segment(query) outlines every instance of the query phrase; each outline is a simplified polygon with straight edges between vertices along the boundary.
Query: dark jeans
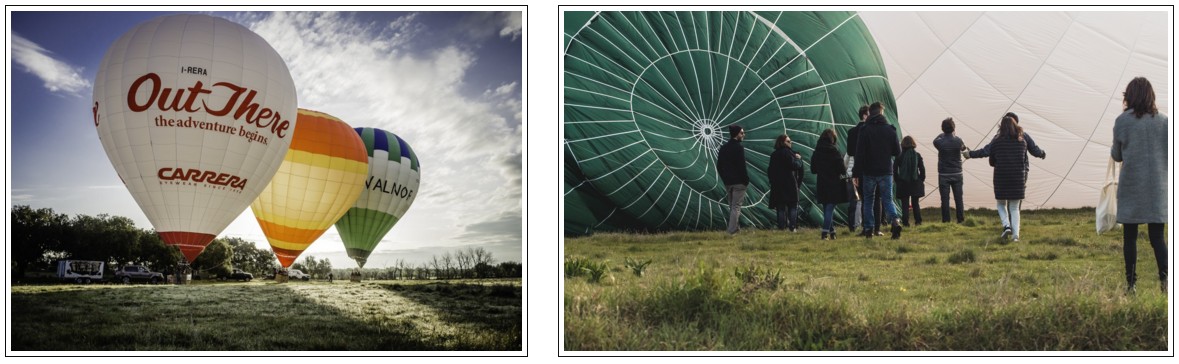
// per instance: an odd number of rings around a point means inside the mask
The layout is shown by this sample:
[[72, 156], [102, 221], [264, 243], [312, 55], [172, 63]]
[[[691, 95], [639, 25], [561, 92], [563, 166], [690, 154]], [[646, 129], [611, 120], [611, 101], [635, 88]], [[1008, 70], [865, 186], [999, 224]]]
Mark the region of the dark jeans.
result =
[[777, 225], [779, 229], [784, 229], [788, 228], [793, 229], [797, 229], [797, 224], [798, 216], [800, 211], [799, 206], [796, 204], [792, 206], [780, 207], [775, 209], [777, 213]]
[[942, 222], [950, 222], [950, 210], [949, 197], [952, 189], [954, 197], [954, 201], [956, 208], [956, 216], [959, 223], [964, 222], [963, 197], [962, 189], [963, 185], [963, 180], [962, 175], [939, 175], [939, 189], [941, 200], [941, 204]]
[[[1136, 282], [1137, 238], [1138, 238], [1139, 224], [1123, 224], [1124, 236], [1124, 244], [1123, 248], [1127, 281], [1132, 285]], [[1167, 259], [1167, 249], [1164, 234], [1164, 223], [1149, 223], [1148, 226], [1148, 236], [1155, 255], [1156, 263], [1158, 268], [1160, 280], [1166, 281], [1168, 265]]]
[[917, 196], [903, 196], [900, 197], [902, 213], [902, 221], [905, 226], [909, 226], [910, 206], [912, 209], [912, 214], [914, 218], [914, 224], [920, 225], [922, 221], [919, 202], [921, 197]]
[[[874, 197], [871, 204], [863, 200], [863, 199], [870, 194], [864, 188], [865, 183], [863, 178], [861, 178], [859, 188], [862, 200], [861, 200], [859, 208], [862, 209], [866, 206], [872, 206], [875, 218], [875, 223], [870, 224], [861, 219], [861, 226], [874, 226], [874, 232], [878, 232], [880, 228], [884, 223], [883, 214], [883, 205], [881, 198], [883, 194], [878, 185], [872, 194]], [[864, 215], [863, 211], [860, 211], [860, 216]]]

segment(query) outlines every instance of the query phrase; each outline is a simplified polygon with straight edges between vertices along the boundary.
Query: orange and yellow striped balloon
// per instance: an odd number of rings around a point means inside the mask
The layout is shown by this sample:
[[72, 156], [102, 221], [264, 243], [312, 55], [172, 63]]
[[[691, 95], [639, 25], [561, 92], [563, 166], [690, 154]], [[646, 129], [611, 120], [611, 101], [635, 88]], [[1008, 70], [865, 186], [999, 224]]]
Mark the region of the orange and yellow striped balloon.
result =
[[299, 108], [296, 126], [289, 150], [274, 177], [251, 206], [252, 210], [278, 259], [283, 267], [290, 267], [297, 257], [342, 216], [355, 202], [361, 194], [368, 171], [368, 159], [364, 143], [348, 124], [328, 114]]

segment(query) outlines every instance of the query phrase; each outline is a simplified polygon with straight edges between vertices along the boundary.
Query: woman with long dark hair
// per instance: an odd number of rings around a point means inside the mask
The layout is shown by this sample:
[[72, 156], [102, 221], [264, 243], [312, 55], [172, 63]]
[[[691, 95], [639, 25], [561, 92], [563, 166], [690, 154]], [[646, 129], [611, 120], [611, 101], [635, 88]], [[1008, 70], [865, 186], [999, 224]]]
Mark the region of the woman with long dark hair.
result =
[[969, 158], [980, 158], [989, 156], [994, 161], [993, 186], [998, 212], [1002, 225], [1001, 238], [1011, 238], [1015, 241], [1019, 241], [1020, 233], [1020, 207], [1026, 191], [1026, 173], [1024, 167], [1024, 159], [1028, 149], [1021, 129], [1012, 117], [1006, 116], [1001, 119], [998, 133], [988, 145], [977, 150], [968, 152]]
[[1134, 293], [1136, 282], [1137, 239], [1140, 224], [1147, 224], [1148, 236], [1155, 255], [1162, 292], [1167, 291], [1167, 250], [1164, 238], [1164, 225], [1168, 217], [1167, 171], [1169, 166], [1167, 138], [1170, 134], [1167, 115], [1159, 112], [1155, 103], [1155, 94], [1149, 81], [1142, 77], [1136, 77], [1129, 82], [1124, 93], [1124, 112], [1116, 118], [1113, 133], [1114, 137], [1111, 153], [1113, 160], [1122, 163], [1117, 193], [1117, 221], [1123, 224], [1124, 237], [1123, 248], [1128, 292]]
[[797, 232], [797, 222], [799, 211], [799, 189], [802, 183], [803, 171], [801, 156], [792, 150], [792, 141], [787, 134], [781, 134], [775, 141], [774, 147], [775, 151], [771, 154], [767, 171], [770, 187], [769, 206], [777, 212], [777, 219], [778, 229], [788, 229], [792, 232]]
[[821, 133], [811, 159], [811, 172], [817, 176], [816, 197], [819, 203], [823, 206], [822, 240], [835, 239], [836, 235], [833, 223], [834, 205], [847, 202], [844, 179], [846, 171], [846, 166], [836, 145], [837, 136], [833, 129], [826, 129]]

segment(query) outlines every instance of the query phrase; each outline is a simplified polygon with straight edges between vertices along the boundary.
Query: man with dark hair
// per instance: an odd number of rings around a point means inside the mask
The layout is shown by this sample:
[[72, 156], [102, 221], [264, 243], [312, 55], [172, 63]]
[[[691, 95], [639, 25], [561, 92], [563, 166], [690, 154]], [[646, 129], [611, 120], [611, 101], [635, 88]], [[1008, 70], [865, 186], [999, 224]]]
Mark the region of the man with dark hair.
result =
[[[845, 151], [846, 152], [845, 163], [847, 167], [847, 176], [853, 177], [852, 179], [854, 187], [860, 196], [864, 195], [862, 189], [858, 181], [858, 177], [853, 174], [855, 159], [855, 149], [858, 138], [858, 133], [869, 115], [869, 105], [863, 105], [859, 110], [858, 114], [860, 119], [859, 123], [847, 131]], [[854, 232], [856, 227], [860, 225], [860, 211], [862, 204], [856, 197], [849, 192], [848, 206], [847, 211], [849, 231]]]
[[869, 109], [869, 117], [865, 125], [859, 132], [856, 150], [856, 157], [855, 174], [862, 176], [861, 181], [865, 194], [864, 199], [864, 226], [870, 237], [876, 223], [871, 213], [878, 187], [883, 205], [883, 209], [892, 225], [891, 233], [893, 239], [899, 239], [901, 232], [900, 218], [893, 200], [892, 182], [893, 164], [893, 159], [900, 154], [901, 150], [895, 127], [889, 124], [883, 112], [885, 107], [879, 102], [874, 102]]
[[730, 140], [718, 150], [717, 171], [726, 188], [730, 210], [727, 232], [730, 236], [739, 232], [740, 226], [739, 222], [741, 205], [743, 202], [749, 180], [746, 168], [745, 151], [741, 143], [745, 135], [743, 128], [735, 124], [729, 126]]
[[956, 127], [953, 118], [945, 118], [942, 123], [943, 134], [938, 135], [933, 142], [934, 147], [938, 150], [938, 186], [941, 198], [942, 223], [950, 222], [950, 211], [949, 197], [951, 192], [953, 193], [957, 220], [958, 224], [964, 222], [963, 198], [962, 193], [963, 181], [961, 152], [966, 149], [962, 140], [954, 134]]

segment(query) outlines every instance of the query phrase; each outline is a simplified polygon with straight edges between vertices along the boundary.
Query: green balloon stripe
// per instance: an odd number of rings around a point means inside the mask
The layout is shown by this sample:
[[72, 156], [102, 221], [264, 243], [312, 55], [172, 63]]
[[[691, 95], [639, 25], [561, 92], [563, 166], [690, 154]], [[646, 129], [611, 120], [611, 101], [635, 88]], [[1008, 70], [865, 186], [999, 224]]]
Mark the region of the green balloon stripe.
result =
[[[377, 244], [396, 223], [398, 219], [391, 214], [369, 209], [352, 207], [344, 215], [336, 224], [337, 230], [340, 234], [346, 248], [349, 252], [350, 257], [366, 259]], [[362, 256], [355, 256], [350, 252], [354, 251], [367, 252]]]

